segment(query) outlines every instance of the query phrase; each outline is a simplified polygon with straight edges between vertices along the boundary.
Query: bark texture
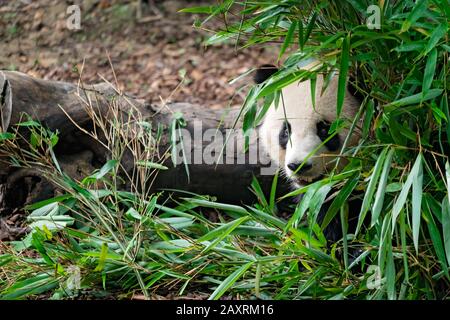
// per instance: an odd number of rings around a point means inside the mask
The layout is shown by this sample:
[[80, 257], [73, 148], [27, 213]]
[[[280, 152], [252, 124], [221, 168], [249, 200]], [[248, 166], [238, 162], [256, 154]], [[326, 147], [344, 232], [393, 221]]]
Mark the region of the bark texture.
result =
[[[10, 131], [28, 115], [54, 132], [58, 130], [60, 138], [55, 150], [57, 157], [65, 171], [75, 179], [90, 174], [93, 169], [98, 167], [109, 157], [108, 151], [79, 128], [89, 131], [94, 130], [92, 111], [85, 107], [89, 104], [94, 107], [97, 116], [108, 118], [113, 103], [125, 116], [132, 109], [138, 110], [144, 119], [154, 125], [161, 124], [166, 128], [170, 126], [176, 113], [181, 112], [187, 124], [186, 129], [192, 133], [192, 137], [200, 135], [208, 129], [214, 129], [224, 137], [226, 130], [232, 127], [239, 110], [234, 109], [221, 111], [209, 110], [201, 106], [184, 103], [173, 103], [163, 107], [146, 103], [146, 101], [117, 92], [112, 85], [105, 83], [94, 85], [74, 84], [37, 79], [19, 72], [3, 71], [0, 75], [0, 133]], [[218, 164], [189, 164], [189, 180], [184, 165], [173, 166], [169, 158], [166, 164], [170, 170], [161, 171], [152, 185], [153, 190], [174, 189], [216, 196], [221, 201], [233, 203], [250, 203], [256, 199], [248, 189], [254, 174], [258, 178], [264, 191], [269, 192], [273, 177], [269, 175], [261, 175], [261, 167], [268, 167], [266, 157], [259, 157], [255, 164], [248, 164], [248, 160], [241, 164], [237, 163], [243, 151], [243, 138], [237, 136], [233, 150], [225, 150]], [[52, 196], [56, 188], [31, 169], [20, 169], [6, 165], [3, 161], [0, 165], [0, 209], [9, 210]], [[196, 140], [188, 151], [192, 156], [203, 153], [207, 147], [211, 148], [211, 141]], [[165, 130], [161, 143], [161, 151], [169, 148], [169, 130]], [[250, 153], [256, 153], [258, 138], [256, 135], [250, 142]], [[132, 159], [125, 158], [124, 168], [133, 167]], [[281, 185], [280, 192], [287, 191], [287, 186]], [[201, 131], [193, 124], [201, 124]], [[0, 162], [2, 156], [0, 143]]]

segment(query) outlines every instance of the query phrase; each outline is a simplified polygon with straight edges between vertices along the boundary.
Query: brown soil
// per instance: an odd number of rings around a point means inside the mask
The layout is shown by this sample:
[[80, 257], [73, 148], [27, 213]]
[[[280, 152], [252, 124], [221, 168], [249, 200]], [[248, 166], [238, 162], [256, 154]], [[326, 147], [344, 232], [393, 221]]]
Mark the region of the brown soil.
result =
[[[18, 70], [40, 78], [76, 82], [82, 69], [82, 79], [86, 82], [102, 82], [102, 77], [115, 84], [115, 79], [108, 59], [109, 55], [121, 89], [127, 92], [152, 101], [166, 100], [199, 103], [208, 107], [219, 108], [229, 105], [240, 105], [245, 97], [246, 89], [239, 93], [237, 89], [250, 83], [248, 77], [230, 86], [229, 81], [248, 70], [261, 64], [274, 62], [276, 55], [275, 48], [254, 48], [247, 50], [235, 50], [235, 43], [205, 47], [204, 42], [211, 34], [193, 27], [193, 22], [207, 17], [177, 12], [182, 8], [207, 4], [208, 2], [177, 0], [153, 1], [154, 6], [144, 5], [143, 22], [137, 22], [135, 1], [113, 1], [89, 0], [81, 1], [81, 30], [68, 30], [66, 23], [69, 16], [66, 12], [67, 8], [73, 1], [42, 0], [38, 1], [0, 1], [0, 69]], [[218, 19], [209, 21], [204, 28], [217, 30], [224, 23]]]

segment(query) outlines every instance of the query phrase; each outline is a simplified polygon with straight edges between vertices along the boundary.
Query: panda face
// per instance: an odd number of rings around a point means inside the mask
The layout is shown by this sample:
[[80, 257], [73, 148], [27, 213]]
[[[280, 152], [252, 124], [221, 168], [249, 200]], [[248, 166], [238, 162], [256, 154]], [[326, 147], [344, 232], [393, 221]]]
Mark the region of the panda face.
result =
[[[323, 78], [319, 75], [316, 82], [315, 110], [311, 98], [311, 81], [306, 81], [289, 85], [282, 90], [282, 98], [276, 109], [274, 105], [270, 107], [259, 130], [260, 138], [264, 148], [273, 161], [281, 167], [288, 178], [298, 187], [315, 181], [335, 166], [336, 153], [338, 155], [349, 129], [343, 129], [325, 143], [329, 135], [330, 124], [336, 119], [336, 103], [338, 80], [334, 77], [322, 95]], [[359, 107], [359, 102], [347, 92], [342, 113], [342, 118], [352, 121]], [[355, 144], [359, 138], [358, 133], [353, 133], [349, 140], [349, 146]], [[298, 168], [305, 161], [303, 165], [299, 170]]]

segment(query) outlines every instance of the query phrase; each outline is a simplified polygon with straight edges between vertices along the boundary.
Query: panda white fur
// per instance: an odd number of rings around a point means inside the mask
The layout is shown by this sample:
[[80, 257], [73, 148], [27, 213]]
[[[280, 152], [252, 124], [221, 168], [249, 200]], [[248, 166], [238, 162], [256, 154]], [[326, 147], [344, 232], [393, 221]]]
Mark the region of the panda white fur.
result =
[[[321, 178], [332, 168], [334, 168], [336, 155], [340, 153], [344, 141], [348, 133], [348, 125], [321, 147], [322, 143], [328, 138], [330, 125], [336, 118], [336, 104], [338, 85], [338, 76], [336, 75], [331, 79], [326, 90], [321, 94], [324, 79], [323, 75], [317, 75], [316, 86], [315, 109], [313, 105], [311, 94], [311, 81], [295, 82], [282, 89], [282, 97], [277, 108], [273, 104], [268, 110], [259, 129], [259, 138], [265, 150], [271, 159], [282, 169], [286, 176], [292, 183], [294, 188], [298, 188]], [[351, 124], [360, 106], [360, 101], [347, 90], [341, 115], [341, 120], [346, 120], [347, 124]], [[261, 83], [277, 71], [276, 66], [264, 65], [258, 69], [254, 79], [256, 83]], [[337, 240], [340, 230], [340, 223], [335, 221], [335, 225], [331, 224], [325, 233], [330, 235], [331, 240]], [[358, 129], [351, 134], [346, 146], [355, 145], [361, 136]], [[318, 150], [308, 158], [301, 169], [297, 170], [299, 166], [316, 148]], [[305, 68], [309, 69], [311, 65]]]

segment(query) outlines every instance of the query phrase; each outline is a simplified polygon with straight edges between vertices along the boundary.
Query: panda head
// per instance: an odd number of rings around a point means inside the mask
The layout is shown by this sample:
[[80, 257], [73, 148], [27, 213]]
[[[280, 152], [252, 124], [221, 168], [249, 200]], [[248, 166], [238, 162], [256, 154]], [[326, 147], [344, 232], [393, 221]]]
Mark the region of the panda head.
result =
[[[324, 144], [329, 136], [330, 125], [336, 120], [336, 102], [338, 83], [337, 77], [332, 78], [323, 94], [321, 93], [324, 81], [324, 77], [318, 74], [316, 84], [315, 109], [313, 105], [311, 95], [311, 81], [295, 82], [282, 89], [282, 96], [277, 108], [272, 105], [267, 112], [262, 124], [259, 129], [259, 136], [265, 150], [269, 156], [283, 171], [296, 187], [308, 184], [320, 178], [335, 166], [335, 157], [339, 154], [344, 141], [348, 133], [348, 125]], [[340, 118], [348, 123], [352, 122], [360, 106], [360, 101], [347, 92]], [[276, 67], [266, 65], [257, 70], [255, 77], [255, 83], [261, 83], [277, 71]], [[347, 146], [355, 145], [359, 138], [358, 132], [354, 132], [349, 138]], [[303, 162], [305, 162], [302, 167], [298, 169]]]

